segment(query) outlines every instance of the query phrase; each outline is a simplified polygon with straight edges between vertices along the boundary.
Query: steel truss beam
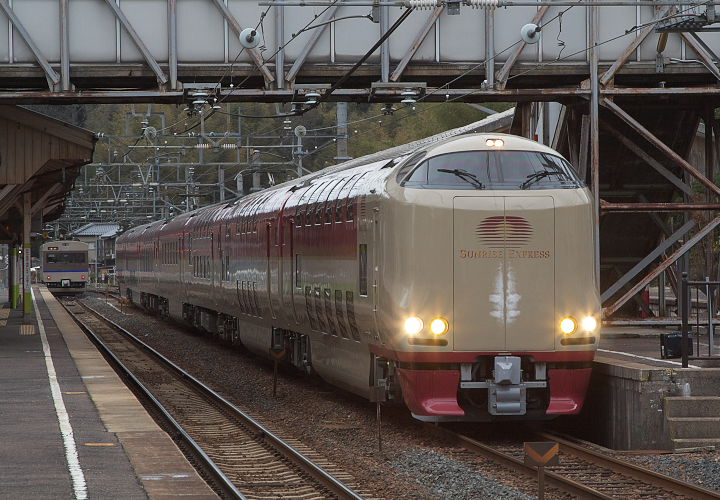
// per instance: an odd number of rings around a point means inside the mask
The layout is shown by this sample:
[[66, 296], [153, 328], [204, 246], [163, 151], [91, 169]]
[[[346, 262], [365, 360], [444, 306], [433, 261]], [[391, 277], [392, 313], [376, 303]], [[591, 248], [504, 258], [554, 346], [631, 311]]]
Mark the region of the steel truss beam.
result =
[[629, 290], [621, 297], [608, 307], [603, 308], [603, 317], [609, 317], [619, 309], [624, 304], [639, 292], [661, 273], [686, 253], [720, 224], [720, 216], [718, 216], [700, 230], [691, 238], [682, 245], [672, 254], [649, 273], [642, 278]]
[[[137, 90], [95, 91], [90, 90], [79, 92], [0, 91], [0, 104], [69, 104], [82, 103], [86, 104], [145, 103], [186, 104], [187, 98], [183, 91]], [[589, 99], [591, 90], [580, 88], [524, 88], [499, 90], [495, 89], [461, 88], [454, 89], [427, 87], [421, 102], [504, 102], [508, 101], [523, 102], [571, 102]], [[720, 100], [720, 87], [712, 86], [703, 87], [673, 87], [611, 88], [601, 89], [600, 95], [606, 98], [631, 96], [637, 99], [651, 99], [663, 96], [689, 98], [701, 96]], [[276, 90], [268, 89], [235, 89], [219, 89], [217, 97], [227, 103], [240, 102], [288, 103], [297, 100], [297, 91], [289, 89]], [[374, 102], [378, 103], [399, 102], [402, 98], [403, 86], [395, 88], [347, 88], [337, 89], [327, 98], [327, 102]]]
[[51, 91], [56, 90], [60, 82], [61, 78], [50, 65], [47, 59], [35, 43], [30, 35], [6, 0], [0, 0], [0, 6], [18, 32], [30, 49], [36, 60], [43, 70], [48, 81], [49, 87]]
[[[526, 46], [527, 44], [521, 40], [511, 53], [503, 66], [496, 76], [496, 87], [501, 90], [505, 88], [511, 70], [519, 56]], [[537, 25], [543, 18], [550, 6], [542, 6], [536, 13], [530, 22]]]
[[680, 34], [685, 41], [696, 53], [705, 67], [711, 72], [716, 79], [720, 80], [720, 71], [716, 65], [713, 57], [713, 53], [696, 34], [689, 35], [682, 32]]
[[137, 33], [128, 19], [115, 1], [116, 0], [105, 0], [106, 4], [110, 7], [116, 17], [125, 29], [149, 66], [155, 74], [160, 84], [165, 85], [169, 80], [143, 41]]
[[[213, 0], [213, 3], [221, 13], [236, 36], [239, 37], [243, 29], [235, 17], [228, 8], [223, 0]], [[275, 78], [267, 66], [261, 55], [257, 49], [246, 49], [257, 66], [265, 79], [266, 85], [275, 81]]]
[[695, 225], [695, 221], [691, 220], [686, 223], [669, 237], [664, 240], [651, 252], [632, 268], [618, 279], [614, 284], [604, 291], [601, 295], [601, 300], [604, 302], [614, 295], [649, 265], [658, 257], [687, 234]]
[[289, 82], [293, 82], [295, 78], [305, 62], [309, 54], [312, 50], [321, 36], [329, 25], [329, 21], [333, 18], [339, 6], [333, 6], [327, 10], [323, 16], [319, 20], [317, 24], [321, 26], [313, 30], [308, 40], [284, 78]]
[[602, 101], [603, 106], [607, 108], [652, 144], [668, 158], [677, 164], [695, 178], [709, 190], [720, 197], [720, 188], [669, 147], [616, 104], [605, 97]]
[[671, 8], [666, 6], [658, 11], [656, 15], [653, 19], [628, 45], [624, 52], [600, 78], [600, 84], [605, 87], [615, 76], [618, 71], [624, 66], [627, 61], [636, 50], [655, 29], [655, 23], [666, 16], [670, 12]]
[[436, 8], [429, 16], [425, 23], [418, 32], [416, 38], [403, 58], [398, 64], [389, 79], [391, 82], [395, 82], [399, 80], [408, 64], [419, 48], [427, 36], [430, 30], [435, 24], [439, 17], [445, 9], [445, 6], [441, 6]]
[[613, 127], [605, 123], [604, 128], [610, 132], [614, 137], [628, 149], [644, 161], [667, 179], [679, 189], [689, 195], [695, 194], [691, 187], [676, 176], [658, 161], [647, 153], [639, 146]]

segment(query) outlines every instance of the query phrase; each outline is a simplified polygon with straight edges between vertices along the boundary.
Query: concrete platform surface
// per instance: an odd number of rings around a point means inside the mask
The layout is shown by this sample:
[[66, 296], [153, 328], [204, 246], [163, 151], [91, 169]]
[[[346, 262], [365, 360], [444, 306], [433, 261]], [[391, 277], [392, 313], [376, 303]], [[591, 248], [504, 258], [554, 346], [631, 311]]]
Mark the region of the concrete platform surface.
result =
[[[660, 336], [664, 333], [678, 332], [679, 328], [663, 328], [643, 326], [633, 327], [602, 327], [596, 359], [608, 362], [614, 360], [641, 365], [668, 368], [681, 368], [681, 358], [661, 359], [660, 350]], [[700, 328], [700, 336], [693, 326], [692, 333], [694, 337], [693, 344], [693, 355], [706, 357], [710, 354], [707, 334], [704, 329]], [[715, 336], [713, 354], [720, 357], [720, 327]], [[705, 362], [691, 360], [689, 367], [697, 369], [710, 364]], [[716, 365], [720, 367], [720, 359]]]
[[0, 470], [0, 498], [101, 498], [105, 499], [180, 498], [218, 498], [188, 462], [166, 433], [153, 421], [138, 401], [46, 288], [36, 286], [33, 291], [36, 313], [24, 318], [20, 310], [11, 311], [5, 302], [0, 309], [0, 438], [0, 460], [4, 465]]

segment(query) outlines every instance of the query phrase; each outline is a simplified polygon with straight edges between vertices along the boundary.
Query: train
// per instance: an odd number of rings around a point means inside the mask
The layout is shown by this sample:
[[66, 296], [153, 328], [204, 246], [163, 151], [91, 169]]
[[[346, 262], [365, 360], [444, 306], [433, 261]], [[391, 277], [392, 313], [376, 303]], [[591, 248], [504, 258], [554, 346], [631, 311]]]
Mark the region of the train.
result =
[[117, 239], [117, 274], [122, 294], [149, 310], [193, 326], [265, 357], [273, 356], [372, 401], [396, 400], [404, 403], [416, 419], [433, 422], [460, 421], [544, 420], [578, 413], [584, 404], [599, 336], [600, 306], [595, 265], [594, 205], [589, 190], [561, 154], [534, 141], [508, 134], [474, 133], [422, 141], [333, 166], [250, 195], [133, 228]]
[[46, 285], [51, 292], [66, 294], [84, 294], [89, 274], [88, 253], [88, 244], [80, 241], [65, 241], [61, 240], [45, 242], [40, 248], [41, 265], [40, 270], [42, 283]]

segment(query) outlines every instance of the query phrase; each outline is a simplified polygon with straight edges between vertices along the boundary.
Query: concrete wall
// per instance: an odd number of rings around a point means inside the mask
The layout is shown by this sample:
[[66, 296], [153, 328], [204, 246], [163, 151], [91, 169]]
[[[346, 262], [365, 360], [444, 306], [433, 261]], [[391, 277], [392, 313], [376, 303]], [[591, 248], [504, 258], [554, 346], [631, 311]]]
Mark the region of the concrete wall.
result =
[[664, 408], [664, 398], [670, 396], [681, 396], [683, 384], [688, 383], [692, 396], [717, 396], [720, 392], [720, 368], [687, 369], [677, 368], [654, 368], [647, 365], [606, 359], [599, 356], [595, 361], [588, 400], [579, 418], [565, 423], [575, 435], [613, 449], [624, 450], [638, 449], [659, 450], [673, 449], [672, 439]]

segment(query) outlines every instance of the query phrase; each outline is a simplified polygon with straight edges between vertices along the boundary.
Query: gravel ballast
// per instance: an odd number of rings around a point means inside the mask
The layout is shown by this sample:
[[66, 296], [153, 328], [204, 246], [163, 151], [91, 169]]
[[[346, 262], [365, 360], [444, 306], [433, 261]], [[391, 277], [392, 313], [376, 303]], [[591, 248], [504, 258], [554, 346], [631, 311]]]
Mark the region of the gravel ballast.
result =
[[[229, 346], [133, 307], [120, 314], [117, 303], [89, 296], [85, 302], [140, 337], [144, 341], [201, 380], [282, 437], [296, 439], [353, 476], [363, 487], [362, 492], [375, 498], [410, 499], [462, 499], [466, 498], [515, 499], [535, 498], [537, 485], [534, 477], [528, 478], [503, 468], [485, 459], [451, 447], [412, 417], [403, 405], [382, 405], [382, 452], [378, 451], [376, 409], [374, 404], [292, 369], [280, 368], [277, 398], [272, 397], [273, 368], [270, 362], [249, 354], [241, 348]], [[645, 455], [621, 458], [687, 480], [693, 480], [705, 488], [720, 489], [720, 465], [713, 453], [680, 455]], [[491, 424], [476, 424], [490, 433], [507, 434], [511, 438], [514, 434]], [[547, 490], [546, 499], [570, 498], [555, 490]]]

